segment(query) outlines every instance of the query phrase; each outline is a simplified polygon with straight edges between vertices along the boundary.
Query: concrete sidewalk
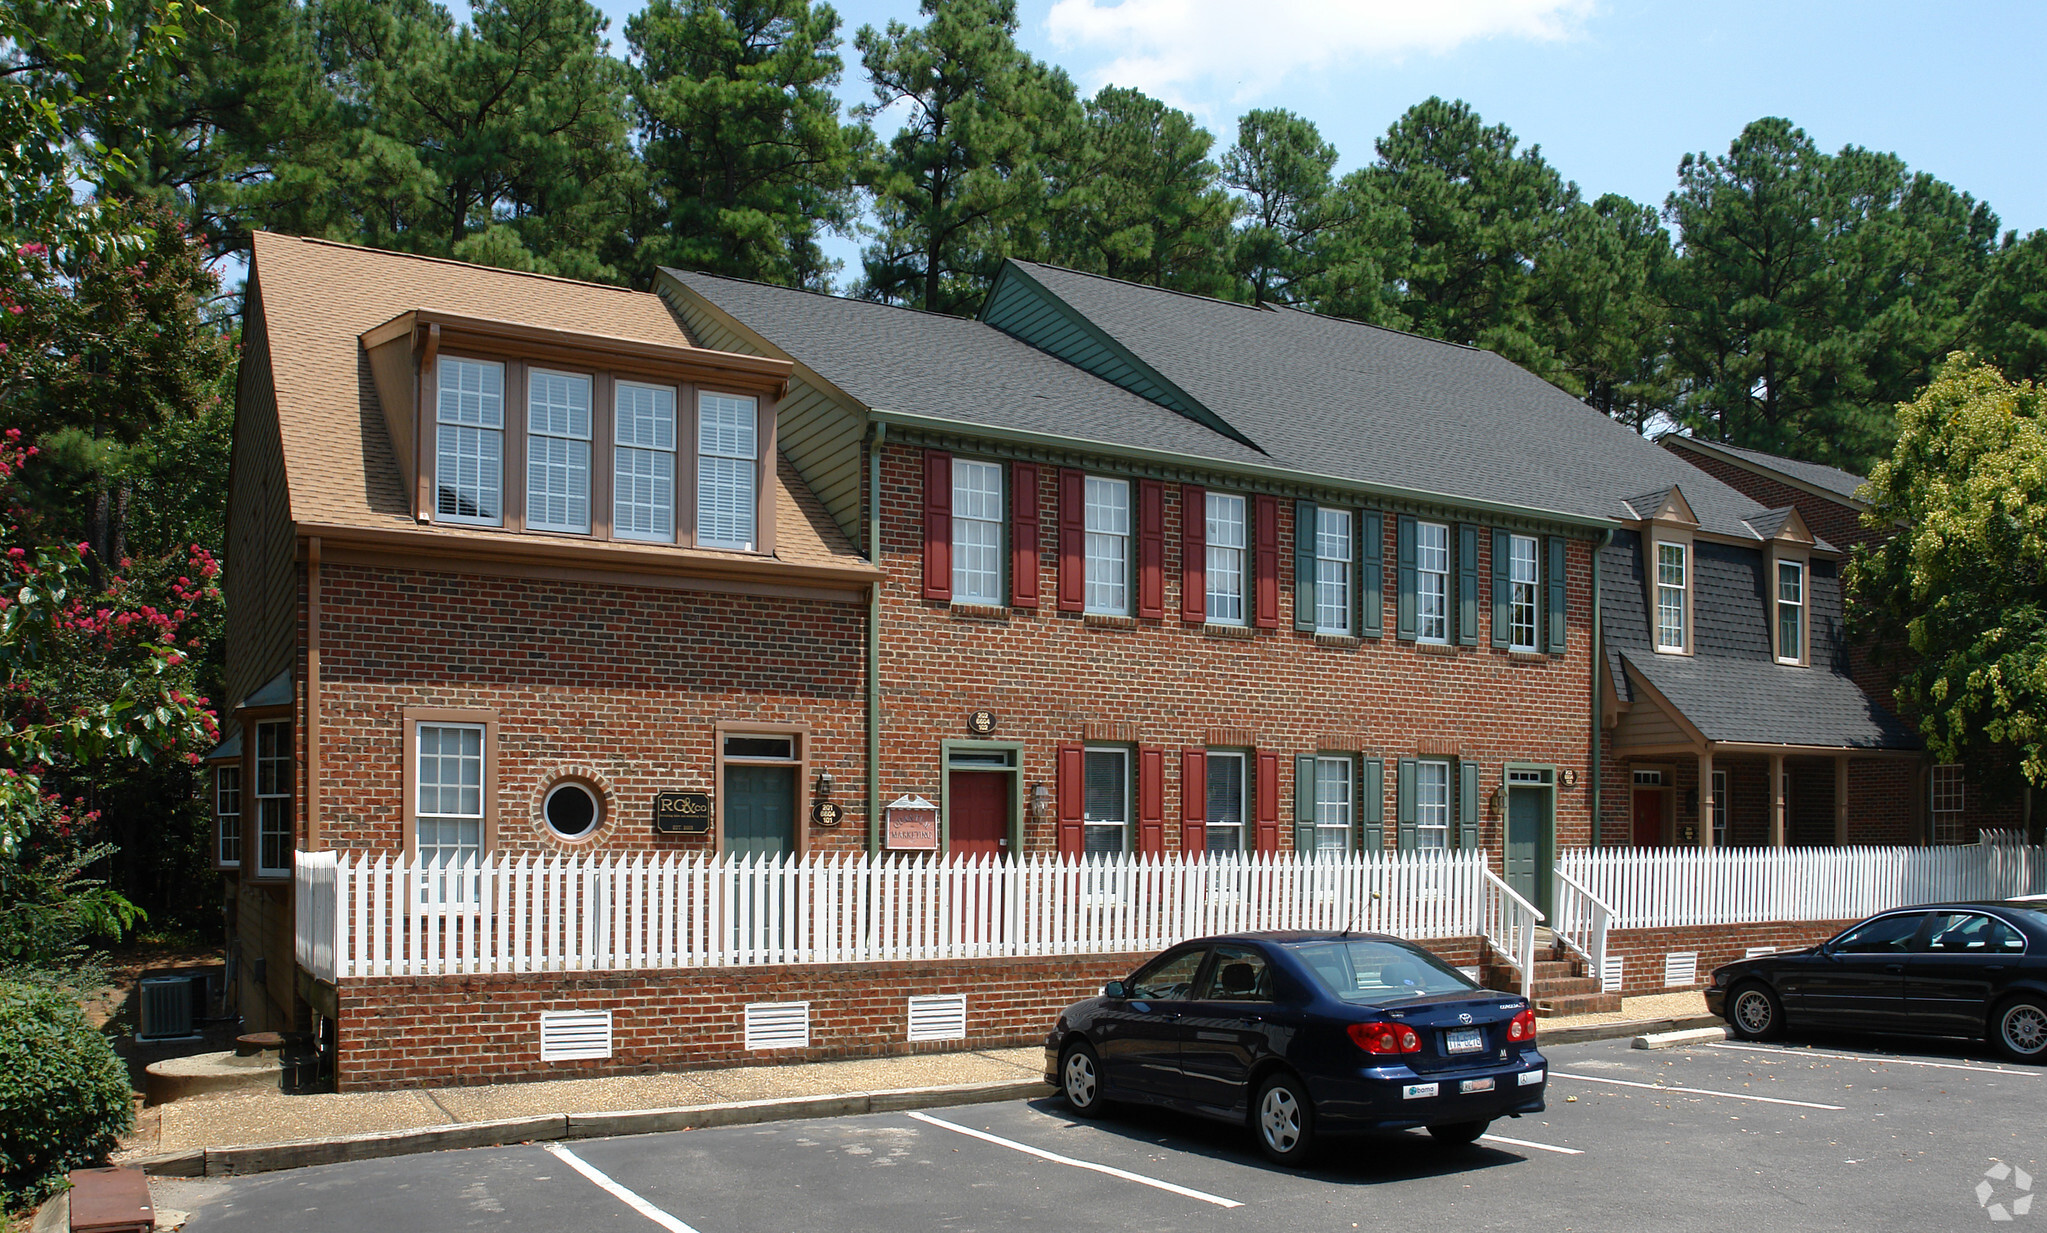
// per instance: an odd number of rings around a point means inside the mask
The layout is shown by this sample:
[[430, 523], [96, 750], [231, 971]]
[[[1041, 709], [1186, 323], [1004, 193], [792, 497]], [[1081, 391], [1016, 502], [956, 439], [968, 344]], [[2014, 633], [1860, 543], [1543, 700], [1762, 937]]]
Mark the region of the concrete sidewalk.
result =
[[[1050, 1091], [1042, 1083], [1042, 1050], [1035, 1046], [855, 1060], [390, 1092], [299, 1095], [254, 1091], [188, 1097], [151, 1108], [113, 1161], [168, 1175], [218, 1175], [499, 1143], [596, 1136], [1018, 1098]], [[1620, 1013], [1541, 1020], [1542, 1037], [1559, 1043], [1699, 1025], [1705, 1014], [1701, 992], [1627, 998]]]

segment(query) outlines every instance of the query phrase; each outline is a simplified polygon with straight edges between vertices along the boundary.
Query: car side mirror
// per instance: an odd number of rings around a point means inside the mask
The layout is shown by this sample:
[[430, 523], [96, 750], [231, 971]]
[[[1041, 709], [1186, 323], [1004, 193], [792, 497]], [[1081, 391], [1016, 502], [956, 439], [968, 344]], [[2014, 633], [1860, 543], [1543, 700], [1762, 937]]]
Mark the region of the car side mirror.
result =
[[1127, 996], [1124, 984], [1119, 980], [1110, 980], [1103, 988], [1103, 996], [1114, 999], [1122, 999]]

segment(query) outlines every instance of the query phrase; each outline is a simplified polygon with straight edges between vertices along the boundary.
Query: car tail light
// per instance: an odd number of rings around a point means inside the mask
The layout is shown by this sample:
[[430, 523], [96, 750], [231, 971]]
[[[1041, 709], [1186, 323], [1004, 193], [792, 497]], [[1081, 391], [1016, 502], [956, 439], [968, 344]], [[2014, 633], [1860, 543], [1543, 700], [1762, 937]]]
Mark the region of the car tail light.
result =
[[1349, 1024], [1347, 1030], [1352, 1040], [1368, 1054], [1385, 1055], [1420, 1052], [1421, 1040], [1414, 1028], [1404, 1024], [1381, 1022]]
[[1521, 1010], [1510, 1022], [1508, 1029], [1508, 1039], [1512, 1042], [1527, 1044], [1534, 1043], [1536, 1036], [1536, 1016], [1533, 1008]]

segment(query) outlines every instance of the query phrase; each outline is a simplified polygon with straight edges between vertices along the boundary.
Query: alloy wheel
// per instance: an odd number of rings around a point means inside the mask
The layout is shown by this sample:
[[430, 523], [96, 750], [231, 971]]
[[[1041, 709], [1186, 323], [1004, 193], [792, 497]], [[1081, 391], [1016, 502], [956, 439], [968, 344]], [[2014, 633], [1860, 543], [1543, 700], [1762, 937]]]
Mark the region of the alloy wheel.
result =
[[1098, 1086], [1093, 1057], [1084, 1050], [1074, 1049], [1068, 1053], [1063, 1074], [1065, 1094], [1070, 1104], [1079, 1109], [1091, 1108], [1096, 1098]]
[[1759, 990], [1751, 989], [1742, 992], [1735, 1001], [1735, 1014], [1745, 1032], [1752, 1035], [1759, 1035], [1769, 1030], [1772, 1019], [1772, 1009], [1768, 995]]
[[1282, 1154], [1291, 1151], [1300, 1139], [1301, 1125], [1300, 1107], [1294, 1093], [1284, 1086], [1273, 1086], [1266, 1091], [1259, 1110], [1261, 1132], [1269, 1148]]
[[2007, 1047], [2015, 1053], [2029, 1056], [2047, 1049], [2047, 1011], [2030, 1002], [2020, 1002], [2007, 1009], [2000, 1020], [2000, 1032]]

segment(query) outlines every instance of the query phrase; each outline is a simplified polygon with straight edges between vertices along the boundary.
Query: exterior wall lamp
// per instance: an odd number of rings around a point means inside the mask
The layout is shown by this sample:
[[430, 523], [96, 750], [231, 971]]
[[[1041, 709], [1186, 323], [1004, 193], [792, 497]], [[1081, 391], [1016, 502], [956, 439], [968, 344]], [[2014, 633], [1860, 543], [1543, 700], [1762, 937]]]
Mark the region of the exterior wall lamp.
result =
[[834, 785], [834, 778], [828, 770], [820, 770], [816, 778], [815, 793], [819, 800], [828, 800], [832, 796]]

